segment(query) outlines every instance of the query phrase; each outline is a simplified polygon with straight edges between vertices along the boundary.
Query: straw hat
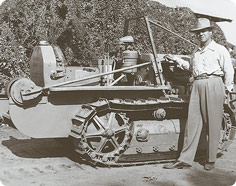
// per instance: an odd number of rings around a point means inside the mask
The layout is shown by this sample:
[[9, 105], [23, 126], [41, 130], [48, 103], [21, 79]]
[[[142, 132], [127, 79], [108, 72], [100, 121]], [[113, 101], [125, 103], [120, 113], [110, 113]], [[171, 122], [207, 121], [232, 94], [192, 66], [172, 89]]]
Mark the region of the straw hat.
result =
[[205, 18], [198, 18], [198, 22], [197, 23], [196, 28], [189, 30], [192, 32], [194, 32], [205, 29], [206, 28], [208, 28], [212, 30], [213, 28], [214, 30], [214, 26], [212, 26], [209, 19]]

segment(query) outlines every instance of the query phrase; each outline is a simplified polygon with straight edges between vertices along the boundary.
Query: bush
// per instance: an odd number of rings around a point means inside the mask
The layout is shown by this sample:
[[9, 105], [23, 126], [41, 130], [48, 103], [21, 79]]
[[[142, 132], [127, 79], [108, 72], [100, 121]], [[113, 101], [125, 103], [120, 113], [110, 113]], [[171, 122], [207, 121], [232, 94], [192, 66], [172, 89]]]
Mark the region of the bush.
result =
[[[29, 59], [32, 53], [33, 48], [38, 44], [40, 40], [47, 40], [50, 44], [57, 45], [62, 49], [68, 64], [75, 64], [88, 66], [92, 58], [102, 57], [105, 53], [105, 46], [109, 44], [111, 51], [115, 46], [115, 41], [123, 35], [124, 23], [124, 19], [139, 16], [149, 16], [150, 19], [157, 21], [162, 25], [184, 37], [192, 42], [197, 43], [195, 36], [188, 31], [195, 25], [196, 18], [189, 8], [168, 8], [158, 3], [147, 0], [52, 0], [40, 0], [36, 1], [32, 0], [5, 0], [0, 8], [0, 41], [0, 47], [1, 51], [0, 56], [0, 62], [5, 62], [7, 65], [0, 70], [0, 74], [5, 80], [17, 76], [29, 76]], [[154, 39], [158, 53], [190, 54], [194, 47], [186, 42], [159, 28], [153, 28]], [[133, 21], [131, 31], [135, 39], [137, 47], [142, 51], [150, 51], [144, 23], [140, 21]], [[222, 44], [226, 44], [224, 36], [221, 30], [216, 26], [216, 41]]]

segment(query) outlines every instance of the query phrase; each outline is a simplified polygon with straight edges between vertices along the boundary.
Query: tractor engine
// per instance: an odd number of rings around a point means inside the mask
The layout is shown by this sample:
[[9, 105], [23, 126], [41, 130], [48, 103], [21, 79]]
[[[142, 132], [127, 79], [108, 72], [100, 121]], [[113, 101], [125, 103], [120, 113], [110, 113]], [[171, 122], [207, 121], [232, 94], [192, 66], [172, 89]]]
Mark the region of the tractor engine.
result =
[[[119, 52], [120, 58], [118, 59], [114, 57], [107, 57], [103, 59], [99, 59], [91, 61], [91, 67], [69, 66], [66, 65], [64, 56], [61, 50], [58, 46], [51, 46], [48, 42], [44, 41], [40, 41], [39, 45], [35, 47], [30, 62], [30, 79], [38, 86], [43, 87], [78, 79], [82, 79], [87, 77], [101, 73], [105, 73], [110, 72], [113, 70], [120, 69], [133, 66], [151, 59], [151, 53], [147, 60], [141, 60], [142, 55], [139, 54], [138, 51], [134, 50], [132, 46], [133, 40], [132, 36], [127, 36], [120, 39], [120, 40], [125, 47], [125, 49]], [[137, 69], [139, 68], [134, 68], [117, 73], [106, 75], [88, 80], [82, 81], [68, 85], [63, 86], [75, 86], [88, 85], [86, 86], [106, 85], [110, 86], [115, 85], [124, 85], [128, 86], [139, 85], [144, 84], [143, 77], [149, 73], [150, 66]], [[152, 83], [154, 82], [154, 78], [152, 78]], [[147, 59], [148, 54], [146, 54]]]

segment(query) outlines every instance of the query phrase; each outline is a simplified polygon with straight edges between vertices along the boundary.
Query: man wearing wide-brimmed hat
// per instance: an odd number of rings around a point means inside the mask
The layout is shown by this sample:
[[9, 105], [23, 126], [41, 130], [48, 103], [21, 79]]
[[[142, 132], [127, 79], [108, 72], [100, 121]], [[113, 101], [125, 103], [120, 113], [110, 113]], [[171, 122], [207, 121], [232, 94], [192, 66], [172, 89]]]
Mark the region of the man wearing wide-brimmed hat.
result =
[[166, 59], [175, 61], [183, 69], [191, 70], [194, 80], [190, 98], [187, 123], [186, 124], [183, 149], [177, 161], [172, 164], [166, 164], [163, 168], [171, 169], [176, 168], [180, 169], [185, 168], [189, 168], [195, 156], [203, 126], [207, 128], [208, 144], [206, 162], [204, 166], [204, 170], [212, 170], [215, 164], [218, 146], [220, 138], [220, 132], [223, 115], [223, 105], [226, 91], [232, 91], [233, 87], [234, 70], [232, 64], [230, 55], [226, 48], [212, 40], [212, 30], [214, 29], [208, 18], [199, 18], [196, 27], [190, 31], [195, 33], [199, 41], [199, 46], [194, 50], [190, 64], [182, 59], [171, 56], [166, 56]]

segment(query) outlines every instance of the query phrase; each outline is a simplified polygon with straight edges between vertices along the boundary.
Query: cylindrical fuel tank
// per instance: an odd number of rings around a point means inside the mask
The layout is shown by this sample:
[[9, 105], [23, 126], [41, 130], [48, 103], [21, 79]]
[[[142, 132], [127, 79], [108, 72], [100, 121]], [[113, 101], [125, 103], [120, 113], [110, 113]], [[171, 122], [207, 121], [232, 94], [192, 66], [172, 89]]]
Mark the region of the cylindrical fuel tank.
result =
[[[123, 53], [123, 57], [124, 61], [122, 67], [123, 68], [132, 66], [137, 65], [138, 57], [138, 53], [137, 51], [125, 50]], [[133, 73], [137, 72], [137, 68], [133, 68], [135, 69], [132, 69], [124, 71], [126, 73]]]

